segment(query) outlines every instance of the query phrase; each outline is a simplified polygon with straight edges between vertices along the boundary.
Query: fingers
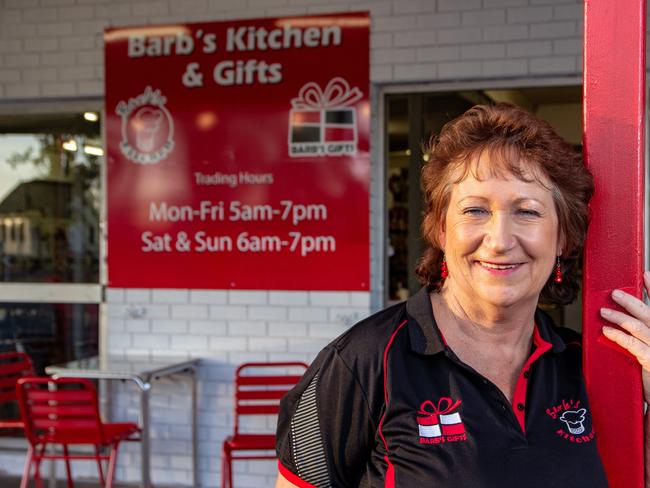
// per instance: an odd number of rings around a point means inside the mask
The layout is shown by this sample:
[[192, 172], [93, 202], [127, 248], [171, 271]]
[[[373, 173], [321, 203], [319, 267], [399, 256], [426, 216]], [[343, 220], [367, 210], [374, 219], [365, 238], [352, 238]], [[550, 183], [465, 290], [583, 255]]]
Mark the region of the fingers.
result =
[[624, 313], [606, 308], [601, 308], [601, 314], [603, 318], [610, 322], [618, 325], [623, 329], [630, 333], [633, 336], [646, 344], [650, 345], [650, 327], [645, 323]]
[[650, 370], [650, 347], [648, 344], [637, 338], [620, 330], [610, 327], [605, 326], [603, 329], [603, 333], [606, 337], [614, 342], [634, 355], [645, 370]]
[[[629, 312], [632, 316], [646, 324], [650, 324], [650, 308], [642, 301], [631, 295], [620, 290], [614, 290], [611, 295], [613, 300], [622, 307]], [[650, 283], [649, 280], [646, 286]], [[644, 274], [644, 280], [646, 279]]]
[[[602, 330], [605, 336], [635, 356], [645, 370], [650, 372], [650, 308], [641, 300], [621, 290], [614, 290], [611, 295], [613, 300], [624, 309], [627, 313], [601, 307], [601, 316], [610, 323], [618, 325], [621, 329], [605, 326]], [[646, 291], [650, 294], [650, 272], [646, 271], [643, 276]]]

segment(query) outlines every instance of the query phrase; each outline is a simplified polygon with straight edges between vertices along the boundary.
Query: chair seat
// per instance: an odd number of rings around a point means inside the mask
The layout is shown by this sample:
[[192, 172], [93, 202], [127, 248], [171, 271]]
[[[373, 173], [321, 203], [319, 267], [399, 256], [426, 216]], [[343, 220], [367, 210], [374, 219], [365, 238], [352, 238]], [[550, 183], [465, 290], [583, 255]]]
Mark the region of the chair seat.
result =
[[124, 423], [104, 423], [103, 425], [104, 435], [108, 441], [118, 440], [122, 440], [130, 438], [135, 434], [140, 432], [140, 429], [137, 424], [130, 422]]
[[22, 429], [24, 428], [24, 424], [22, 420], [20, 419], [8, 419], [0, 421], [0, 429]]
[[[71, 429], [57, 429], [51, 433], [38, 436], [39, 442], [48, 442], [64, 444], [99, 444], [98, 439], [93, 430]], [[103, 423], [102, 427], [107, 443], [126, 439], [139, 432], [139, 427], [134, 423]]]
[[224, 445], [231, 450], [242, 450], [275, 449], [275, 435], [271, 434], [266, 435], [252, 434], [239, 434], [234, 436], [230, 436], [224, 441]]

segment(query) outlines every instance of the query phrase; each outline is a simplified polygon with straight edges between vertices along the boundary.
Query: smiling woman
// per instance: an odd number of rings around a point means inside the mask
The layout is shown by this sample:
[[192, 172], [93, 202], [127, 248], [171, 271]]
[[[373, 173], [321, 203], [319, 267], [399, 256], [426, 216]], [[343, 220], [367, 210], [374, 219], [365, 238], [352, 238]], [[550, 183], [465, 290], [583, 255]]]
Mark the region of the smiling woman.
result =
[[297, 387], [283, 399], [277, 438], [280, 474], [277, 487], [437, 486], [444, 487], [545, 487], [549, 486], [606, 487], [607, 483], [595, 442], [596, 437], [581, 368], [580, 337], [573, 331], [555, 326], [537, 303], [567, 304], [576, 297], [577, 278], [573, 270], [585, 237], [593, 182], [578, 153], [547, 124], [526, 111], [507, 104], [475, 107], [446, 125], [431, 145], [422, 175], [426, 205], [423, 233], [427, 248], [415, 272], [425, 286], [411, 298], [361, 322], [323, 349]]
[[[453, 187], [471, 176], [475, 183], [493, 179], [509, 180], [513, 184], [537, 184], [536, 194], [546, 189], [545, 197], [551, 197], [558, 224], [558, 238], [562, 239], [562, 252], [556, 253], [560, 258], [560, 268], [565, 277], [560, 283], [550, 278], [542, 290], [540, 298], [542, 303], [567, 304], [574, 300], [578, 291], [577, 276], [575, 269], [586, 233], [588, 220], [588, 202], [593, 194], [593, 179], [582, 163], [581, 154], [555, 133], [550, 125], [524, 110], [503, 104], [494, 107], [478, 106], [445, 126], [444, 130], [430, 143], [429, 162], [423, 169], [422, 180], [427, 205], [423, 225], [424, 240], [429, 244], [415, 272], [424, 284], [438, 288], [441, 283], [440, 265], [444, 257], [438, 231], [449, 207]], [[522, 205], [518, 212], [536, 212], [535, 208]], [[551, 205], [547, 205], [544, 216], [548, 216]]]
[[524, 181], [514, 177], [488, 177], [479, 179], [470, 173], [465, 179], [454, 185], [444, 222], [437, 226], [436, 240], [446, 252], [443, 258], [448, 270], [445, 291], [448, 296], [461, 297], [464, 302], [482, 304], [493, 307], [506, 307], [526, 301], [534, 308], [538, 302], [539, 291], [545, 284], [562, 250], [557, 214], [554, 207], [551, 191], [533, 180]]

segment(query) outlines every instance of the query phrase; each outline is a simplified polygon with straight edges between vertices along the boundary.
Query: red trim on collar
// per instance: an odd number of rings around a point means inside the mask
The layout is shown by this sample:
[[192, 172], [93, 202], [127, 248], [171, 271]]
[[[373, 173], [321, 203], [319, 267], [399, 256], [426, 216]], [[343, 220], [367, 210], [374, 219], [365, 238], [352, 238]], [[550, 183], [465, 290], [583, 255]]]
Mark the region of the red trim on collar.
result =
[[278, 469], [280, 473], [285, 479], [293, 484], [299, 488], [316, 488], [315, 486], [303, 480], [296, 475], [288, 469], [278, 460]]
[[512, 407], [523, 433], [525, 434], [525, 420], [527, 389], [530, 372], [533, 363], [545, 353], [552, 349], [552, 344], [544, 340], [540, 334], [536, 323], [534, 324], [533, 342], [535, 349], [528, 358], [519, 375], [515, 389]]
[[449, 346], [446, 339], [444, 335], [438, 326], [438, 332], [442, 341], [446, 347], [450, 347]]

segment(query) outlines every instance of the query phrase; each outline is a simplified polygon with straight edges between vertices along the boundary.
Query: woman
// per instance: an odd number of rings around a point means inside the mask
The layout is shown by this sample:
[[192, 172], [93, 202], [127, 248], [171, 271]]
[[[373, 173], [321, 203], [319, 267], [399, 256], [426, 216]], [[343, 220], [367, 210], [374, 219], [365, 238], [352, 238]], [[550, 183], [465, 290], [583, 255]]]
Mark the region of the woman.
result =
[[[496, 487], [606, 487], [607, 483], [598, 453], [582, 373], [579, 337], [568, 329], [555, 328], [548, 316], [537, 308], [538, 302], [565, 304], [576, 298], [577, 286], [573, 269], [585, 237], [593, 182], [579, 155], [544, 122], [517, 107], [503, 104], [475, 107], [445, 126], [433, 145], [422, 176], [427, 208], [422, 231], [428, 247], [416, 271], [425, 287], [412, 298], [364, 320], [327, 346], [318, 356], [297, 387], [284, 398], [278, 425], [277, 447], [280, 472], [277, 487]], [[605, 335], [630, 350], [644, 366], [644, 383], [647, 398], [650, 361], [649, 308], [625, 293], [612, 295], [631, 315], [604, 310], [602, 315], [633, 334], [605, 327]]]

